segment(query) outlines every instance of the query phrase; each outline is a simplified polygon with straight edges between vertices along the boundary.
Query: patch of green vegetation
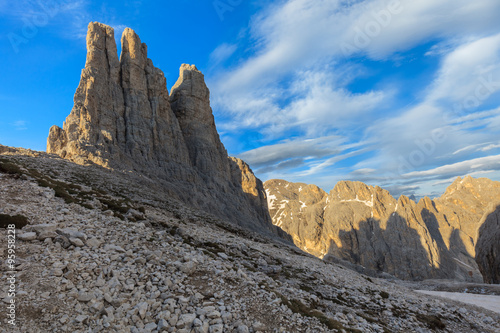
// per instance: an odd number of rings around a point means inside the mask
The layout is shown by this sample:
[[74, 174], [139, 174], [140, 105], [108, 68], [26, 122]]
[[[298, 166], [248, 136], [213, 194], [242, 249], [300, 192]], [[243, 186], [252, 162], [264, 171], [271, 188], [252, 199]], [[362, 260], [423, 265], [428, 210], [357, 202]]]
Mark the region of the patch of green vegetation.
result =
[[301, 284], [299, 285], [300, 289], [301, 289], [305, 291], [310, 293], [314, 293], [314, 289], [313, 288], [309, 286], [304, 284]]
[[357, 312], [357, 315], [361, 317], [367, 321], [367, 322], [372, 323], [378, 323], [378, 320], [374, 318], [369, 316], [366, 314], [361, 312]]
[[441, 330], [445, 329], [446, 325], [442, 322], [440, 317], [435, 315], [434, 315], [417, 314], [416, 318], [421, 322], [427, 324], [428, 327], [432, 330], [440, 329]]
[[282, 303], [289, 307], [292, 312], [301, 314], [301, 315], [313, 318], [316, 318], [323, 324], [331, 330], [335, 330], [338, 332], [343, 332], [343, 331], [351, 333], [362, 333], [362, 331], [355, 329], [345, 327], [338, 321], [328, 317], [322, 312], [316, 309], [317, 304], [313, 302], [310, 307], [309, 307], [298, 300], [294, 299], [289, 300], [284, 296], [280, 294], [275, 292], [282, 301]]
[[403, 318], [407, 316], [407, 312], [405, 312], [405, 310], [395, 305], [393, 305], [393, 309], [392, 307], [391, 311], [394, 315], [398, 317]]
[[212, 252], [216, 251], [215, 252], [216, 255], [219, 252], [225, 252], [225, 249], [220, 246], [220, 244], [213, 242], [203, 242], [201, 245], [208, 250]]
[[24, 170], [18, 165], [12, 161], [14, 160], [0, 159], [0, 172], [16, 176], [17, 178], [24, 174], [30, 177], [35, 179], [40, 186], [50, 188], [54, 190], [55, 196], [63, 199], [67, 204], [74, 203], [81, 204], [83, 200], [79, 200], [71, 195], [70, 193], [76, 194], [80, 193], [76, 190], [81, 190], [81, 187], [79, 185], [71, 184], [66, 183], [52, 179], [49, 177], [42, 174], [36, 170], [32, 169], [28, 169]]
[[384, 291], [380, 291], [380, 293], [379, 293], [382, 298], [384, 299], [388, 299], [390, 295], [386, 292]]
[[0, 162], [0, 172], [7, 174], [19, 176], [23, 174], [23, 172], [20, 167], [9, 160], [1, 157]]
[[124, 200], [117, 200], [102, 198], [97, 199], [103, 204], [106, 205], [109, 210], [111, 210], [116, 213], [122, 214], [126, 214], [131, 207], [128, 204], [128, 200], [122, 199]]
[[175, 226], [172, 226], [168, 231], [171, 236], [175, 236], [176, 235], [179, 228]]
[[349, 301], [340, 294], [338, 294], [337, 297], [338, 300], [345, 303], [349, 303], [347, 302]]
[[363, 278], [372, 283], [374, 283], [372, 279], [369, 277], [362, 275]]
[[7, 214], [0, 214], [0, 228], [7, 228], [9, 224], [14, 224], [16, 229], [20, 229], [28, 224], [28, 218], [22, 215], [16, 215], [12, 216]]
[[109, 198], [99, 197], [98, 200], [110, 210], [113, 211], [114, 215], [119, 218], [123, 220], [125, 220], [124, 214], [125, 214], [132, 208], [133, 208], [130, 202], [131, 201], [126, 198], [122, 199], [113, 199]]

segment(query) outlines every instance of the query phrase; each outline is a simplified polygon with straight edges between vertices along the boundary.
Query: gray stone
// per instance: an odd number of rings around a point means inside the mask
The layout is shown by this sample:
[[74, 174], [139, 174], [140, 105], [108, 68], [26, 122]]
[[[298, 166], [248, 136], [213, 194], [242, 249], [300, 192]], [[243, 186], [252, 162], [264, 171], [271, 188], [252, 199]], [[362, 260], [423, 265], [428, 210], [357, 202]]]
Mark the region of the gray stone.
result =
[[248, 327], [245, 325], [239, 325], [237, 328], [237, 333], [248, 333], [249, 331]]
[[17, 235], [17, 239], [24, 241], [30, 241], [35, 240], [37, 239], [37, 235], [36, 232], [28, 232], [20, 234]]
[[79, 315], [74, 319], [79, 323], [86, 324], [86, 323], [88, 320], [88, 316], [84, 315]]
[[190, 328], [193, 324], [193, 323], [196, 318], [196, 314], [193, 314], [190, 313], [186, 314], [181, 314], [180, 318], [179, 316], [179, 321], [183, 321], [185, 323], [185, 327]]
[[77, 300], [81, 302], [88, 302], [92, 300], [94, 296], [89, 293], [84, 292], [80, 292], [78, 295], [78, 296]]
[[189, 261], [185, 263], [180, 267], [180, 269], [181, 271], [188, 275], [189, 275], [193, 274], [196, 270], [196, 263], [193, 261]]
[[78, 238], [82, 240], [82, 241], [86, 241], [87, 240], [87, 236], [83, 233], [75, 229], [71, 228], [64, 228], [62, 229], [56, 229], [56, 233], [60, 235], [62, 235], [68, 238], [68, 239], [73, 238]]
[[85, 245], [83, 241], [79, 238], [69, 238], [70, 243], [75, 246], [79, 247], [83, 247]]
[[138, 304], [137, 304], [136, 308], [138, 309], [138, 312], [141, 319], [144, 319], [148, 310], [149, 306], [150, 305], [146, 302], [142, 302]]
[[168, 322], [164, 319], [159, 319], [157, 327], [158, 332], [162, 332], [167, 331], [170, 326], [169, 326]]
[[224, 328], [224, 325], [222, 324], [214, 324], [209, 327], [209, 332], [212, 333], [222, 333]]
[[87, 246], [91, 247], [92, 248], [97, 248], [103, 243], [96, 238], [94, 236], [86, 241]]

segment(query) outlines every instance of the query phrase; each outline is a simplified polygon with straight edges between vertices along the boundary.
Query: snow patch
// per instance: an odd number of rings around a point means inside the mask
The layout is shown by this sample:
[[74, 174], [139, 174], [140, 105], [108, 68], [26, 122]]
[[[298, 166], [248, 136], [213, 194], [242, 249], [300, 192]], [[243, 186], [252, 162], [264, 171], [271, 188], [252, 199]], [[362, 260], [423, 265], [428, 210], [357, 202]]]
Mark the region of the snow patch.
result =
[[290, 201], [288, 200], [283, 200], [282, 199], [281, 204], [279, 207], [280, 209], [284, 209], [286, 206], [286, 204]]
[[267, 197], [268, 209], [274, 209], [274, 202], [275, 202], [277, 198], [274, 194], [272, 195], [270, 194], [270, 190], [268, 189], [265, 190]]
[[472, 304], [495, 312], [500, 314], [500, 296], [492, 295], [483, 295], [466, 293], [448, 292], [433, 291], [421, 290], [415, 290], [417, 292], [433, 296], [437, 296], [446, 298], [458, 301], [465, 303]]
[[473, 270], [474, 270], [474, 268], [460, 260], [456, 258], [452, 258], [455, 260], [465, 266]]
[[373, 207], [374, 203], [373, 202], [373, 194], [372, 196], [372, 200], [370, 201], [360, 200], [358, 196], [357, 194], [355, 199], [344, 200], [340, 200], [340, 202], [359, 202], [364, 204], [369, 207]]

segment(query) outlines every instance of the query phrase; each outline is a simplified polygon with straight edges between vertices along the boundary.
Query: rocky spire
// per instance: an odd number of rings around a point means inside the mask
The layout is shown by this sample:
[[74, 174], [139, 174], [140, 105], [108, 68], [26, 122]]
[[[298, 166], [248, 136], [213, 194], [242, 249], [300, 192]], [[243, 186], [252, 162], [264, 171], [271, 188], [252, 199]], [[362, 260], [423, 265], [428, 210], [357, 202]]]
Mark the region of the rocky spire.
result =
[[217, 132], [209, 98], [209, 91], [204, 81], [204, 76], [195, 66], [181, 65], [180, 76], [169, 97], [164, 73], [154, 66], [147, 54], [147, 47], [133, 30], [126, 28], [121, 38], [122, 50], [119, 61], [112, 27], [92, 21], [88, 26], [87, 45], [87, 58], [74, 99], [74, 106], [62, 129], [56, 126], [51, 127], [47, 143], [47, 151], [81, 164], [92, 162], [101, 166], [124, 170], [134, 170], [150, 177], [156, 177], [165, 184], [169, 194], [198, 208], [205, 209], [216, 215], [257, 230], [271, 230], [272, 226], [267, 209], [263, 186], [243, 161], [229, 158]]
[[86, 65], [82, 72], [81, 80], [74, 99], [75, 104], [62, 129], [54, 126], [50, 130], [47, 151], [81, 163], [88, 161], [101, 165], [119, 168], [166, 167], [166, 163], [189, 164], [187, 151], [178, 122], [170, 107], [166, 85], [166, 80], [161, 70], [154, 67], [151, 60], [147, 58], [147, 48], [133, 30], [127, 28], [123, 33], [121, 60], [118, 59], [113, 29], [100, 23], [91, 22], [88, 29], [87, 44], [88, 51]]
[[216, 129], [214, 118], [210, 104], [210, 93], [205, 83], [203, 74], [193, 65], [183, 64], [180, 68], [180, 74], [178, 80], [172, 88], [170, 97], [170, 101], [173, 110], [178, 120], [187, 144], [192, 165], [204, 174], [212, 170], [219, 170], [220, 176], [227, 177], [229, 174], [229, 164], [227, 158], [227, 152], [220, 140], [219, 135]]

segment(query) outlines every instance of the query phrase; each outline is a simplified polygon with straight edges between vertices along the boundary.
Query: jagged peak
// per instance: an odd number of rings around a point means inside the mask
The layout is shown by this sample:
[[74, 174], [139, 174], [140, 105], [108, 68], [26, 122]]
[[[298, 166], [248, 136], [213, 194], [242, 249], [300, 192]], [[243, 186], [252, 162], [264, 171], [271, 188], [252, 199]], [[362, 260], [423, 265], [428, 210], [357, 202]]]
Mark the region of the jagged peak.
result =
[[171, 99], [177, 99], [179, 94], [187, 94], [194, 97], [204, 100], [209, 100], [209, 90], [205, 83], [204, 76], [201, 71], [197, 69], [196, 65], [182, 64], [179, 70], [179, 77], [178, 79], [172, 88], [170, 95]]
[[121, 54], [120, 61], [124, 62], [123, 61], [129, 58], [135, 62], [145, 63], [147, 56], [147, 45], [144, 43], [142, 43], [140, 38], [136, 32], [130, 28], [125, 28], [122, 34], [121, 40], [122, 50]]
[[403, 206], [410, 204], [412, 201], [405, 195], [400, 195], [400, 197], [398, 199], [398, 204], [402, 205]]
[[118, 59], [116, 42], [114, 36], [114, 29], [107, 25], [97, 22], [89, 22], [86, 39], [87, 47], [87, 57], [85, 67], [89, 69], [91, 68], [100, 69], [104, 63], [108, 65], [103, 68], [108, 71], [110, 67], [118, 66], [119, 62]]
[[194, 64], [191, 65], [183, 63], [184, 64], [181, 64], [180, 70], [181, 72], [185, 70], [194, 71], [200, 72], [201, 73]]

